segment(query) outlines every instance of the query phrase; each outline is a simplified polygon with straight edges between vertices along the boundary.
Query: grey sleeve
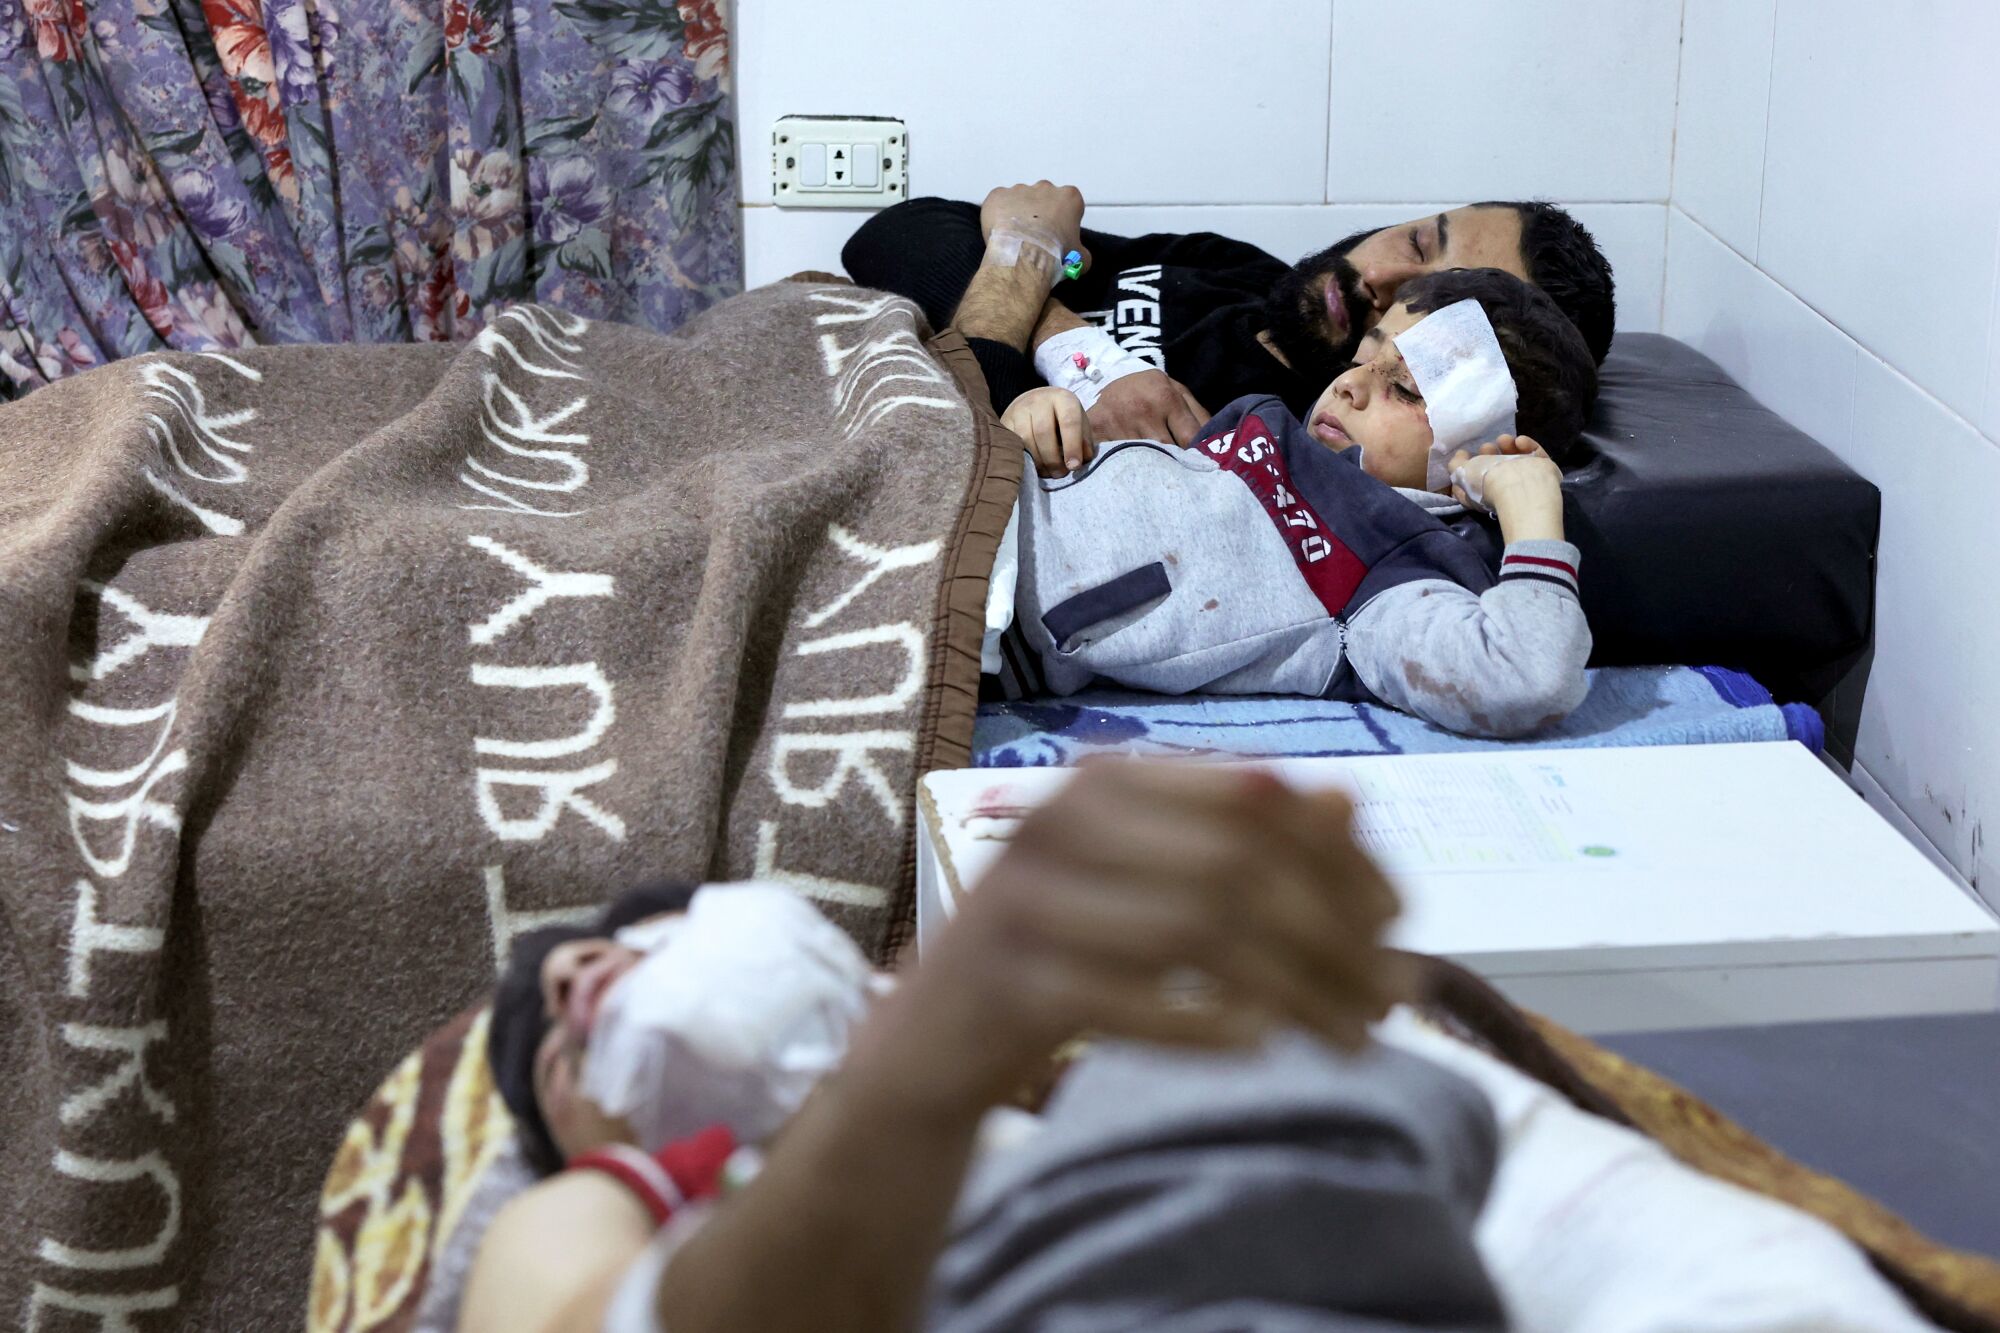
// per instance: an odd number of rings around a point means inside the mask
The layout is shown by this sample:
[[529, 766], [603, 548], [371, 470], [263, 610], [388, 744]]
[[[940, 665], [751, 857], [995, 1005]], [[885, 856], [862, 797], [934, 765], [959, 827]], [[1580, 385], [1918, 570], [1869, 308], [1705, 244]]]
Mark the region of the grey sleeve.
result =
[[1387, 703], [1453, 732], [1504, 739], [1524, 736], [1554, 724], [1580, 704], [1589, 688], [1585, 670], [1592, 639], [1576, 593], [1577, 549], [1566, 542], [1520, 542], [1506, 547], [1499, 584], [1480, 596], [1447, 581], [1426, 579], [1400, 585], [1368, 602], [1349, 622], [1345, 655], [1362, 683]]

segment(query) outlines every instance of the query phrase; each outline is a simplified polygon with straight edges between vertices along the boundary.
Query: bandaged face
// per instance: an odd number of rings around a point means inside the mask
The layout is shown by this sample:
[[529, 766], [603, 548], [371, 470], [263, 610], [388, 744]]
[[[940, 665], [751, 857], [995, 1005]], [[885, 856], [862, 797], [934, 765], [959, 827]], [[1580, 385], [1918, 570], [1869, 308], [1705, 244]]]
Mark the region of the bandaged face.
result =
[[[547, 1029], [534, 1055], [533, 1093], [552, 1138], [564, 1159], [615, 1142], [633, 1142], [632, 1128], [620, 1118], [609, 1115], [583, 1094], [581, 1086], [583, 1063], [593, 1028], [611, 986], [640, 962], [642, 953], [611, 938], [583, 938], [556, 946], [541, 963], [541, 985]], [[662, 914], [641, 924], [651, 924], [679, 914]]]
[[1316, 401], [1306, 421], [1311, 435], [1337, 452], [1359, 448], [1362, 469], [1388, 485], [1414, 489], [1447, 490], [1443, 456], [1513, 430], [1514, 385], [1485, 316], [1476, 303], [1467, 300], [1428, 314], [1416, 314], [1404, 303], [1396, 303], [1360, 341], [1357, 363], [1337, 377]]
[[630, 1142], [649, 1152], [720, 1123], [741, 1142], [755, 1144], [775, 1133], [844, 1054], [850, 1029], [863, 1018], [879, 985], [859, 949], [810, 904], [783, 885], [753, 882], [702, 888], [685, 913], [656, 916], [619, 931], [614, 939], [576, 939], [553, 950], [543, 964], [544, 1002], [551, 1026], [536, 1057], [535, 1088], [538, 1109], [565, 1158], [612, 1141]]

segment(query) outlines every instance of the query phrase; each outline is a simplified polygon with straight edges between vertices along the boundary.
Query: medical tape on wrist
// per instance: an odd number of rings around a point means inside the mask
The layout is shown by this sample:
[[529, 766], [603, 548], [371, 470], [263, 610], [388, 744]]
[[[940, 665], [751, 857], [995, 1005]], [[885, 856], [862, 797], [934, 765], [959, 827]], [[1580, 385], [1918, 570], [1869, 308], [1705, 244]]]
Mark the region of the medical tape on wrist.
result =
[[1470, 461], [1451, 473], [1449, 481], [1463, 492], [1469, 507], [1491, 514], [1492, 508], [1485, 500], [1483, 483], [1498, 462], [1487, 466], [1475, 467]]
[[1449, 483], [1448, 460], [1459, 448], [1472, 449], [1515, 430], [1516, 387], [1491, 324], [1480, 302], [1468, 298], [1433, 312], [1393, 339], [1423, 398], [1434, 438], [1427, 462], [1426, 489], [1439, 492]]
[[987, 261], [999, 267], [1016, 267], [1023, 251], [1038, 252], [1047, 256], [1058, 271], [1062, 267], [1063, 257], [1059, 239], [1054, 232], [1043, 229], [996, 228], [988, 235], [986, 254]]
[[1039, 375], [1051, 385], [1068, 390], [1079, 399], [1086, 411], [1093, 407], [1106, 385], [1127, 375], [1154, 369], [1152, 365], [1123, 348], [1111, 334], [1091, 324], [1052, 336], [1034, 351], [1033, 363]]

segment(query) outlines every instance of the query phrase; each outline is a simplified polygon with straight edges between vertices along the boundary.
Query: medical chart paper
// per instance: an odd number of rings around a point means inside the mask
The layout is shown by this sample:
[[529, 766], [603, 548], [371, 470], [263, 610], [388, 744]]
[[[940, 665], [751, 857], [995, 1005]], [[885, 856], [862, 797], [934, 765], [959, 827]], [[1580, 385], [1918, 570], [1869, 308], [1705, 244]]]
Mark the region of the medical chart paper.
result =
[[1360, 844], [1391, 872], [1480, 872], [1565, 868], [1605, 868], [1623, 855], [1629, 864], [1636, 847], [1619, 831], [1616, 813], [1568, 781], [1559, 765], [1496, 761], [1473, 764], [1363, 767], [1338, 776], [1355, 798], [1355, 833]]
[[[1342, 786], [1357, 800], [1357, 835], [1390, 874], [1405, 902], [1392, 942], [1465, 963], [1524, 1005], [1586, 1031], [1986, 1010], [2000, 998], [2000, 925], [1966, 890], [1934, 867], [1802, 746], [1784, 743], [1285, 760], [1270, 765], [1297, 784]], [[1025, 814], [1071, 778], [1068, 770], [940, 771], [920, 781], [917, 892], [919, 947], [950, 921]]]

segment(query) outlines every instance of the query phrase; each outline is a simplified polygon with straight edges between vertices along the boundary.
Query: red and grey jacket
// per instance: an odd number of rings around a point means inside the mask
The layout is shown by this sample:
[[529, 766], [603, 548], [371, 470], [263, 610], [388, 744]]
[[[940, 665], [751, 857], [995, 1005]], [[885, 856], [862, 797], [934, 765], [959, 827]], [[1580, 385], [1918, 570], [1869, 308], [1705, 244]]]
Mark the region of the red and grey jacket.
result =
[[[1018, 515], [1019, 565], [1014, 625], [1003, 645], [1009, 693], [1070, 693], [1097, 679], [1165, 693], [1283, 693], [1386, 702], [1433, 717], [1417, 682], [1448, 682], [1443, 693], [1473, 698], [1493, 680], [1518, 696], [1507, 675], [1532, 675], [1522, 702], [1543, 720], [1580, 702], [1588, 637], [1575, 602], [1575, 554], [1566, 543], [1534, 543], [1535, 550], [1511, 549], [1498, 580], [1465, 534], [1470, 518], [1453, 525], [1361, 470], [1354, 450], [1337, 453], [1317, 442], [1275, 396], [1240, 398], [1211, 420], [1188, 449], [1140, 441], [1105, 445], [1088, 467], [1063, 479], [1024, 478]], [[1502, 733], [1513, 725], [1473, 700], [1461, 713], [1432, 718], [1455, 729]], [[1498, 585], [1529, 581], [1548, 595], [1527, 597]]]

